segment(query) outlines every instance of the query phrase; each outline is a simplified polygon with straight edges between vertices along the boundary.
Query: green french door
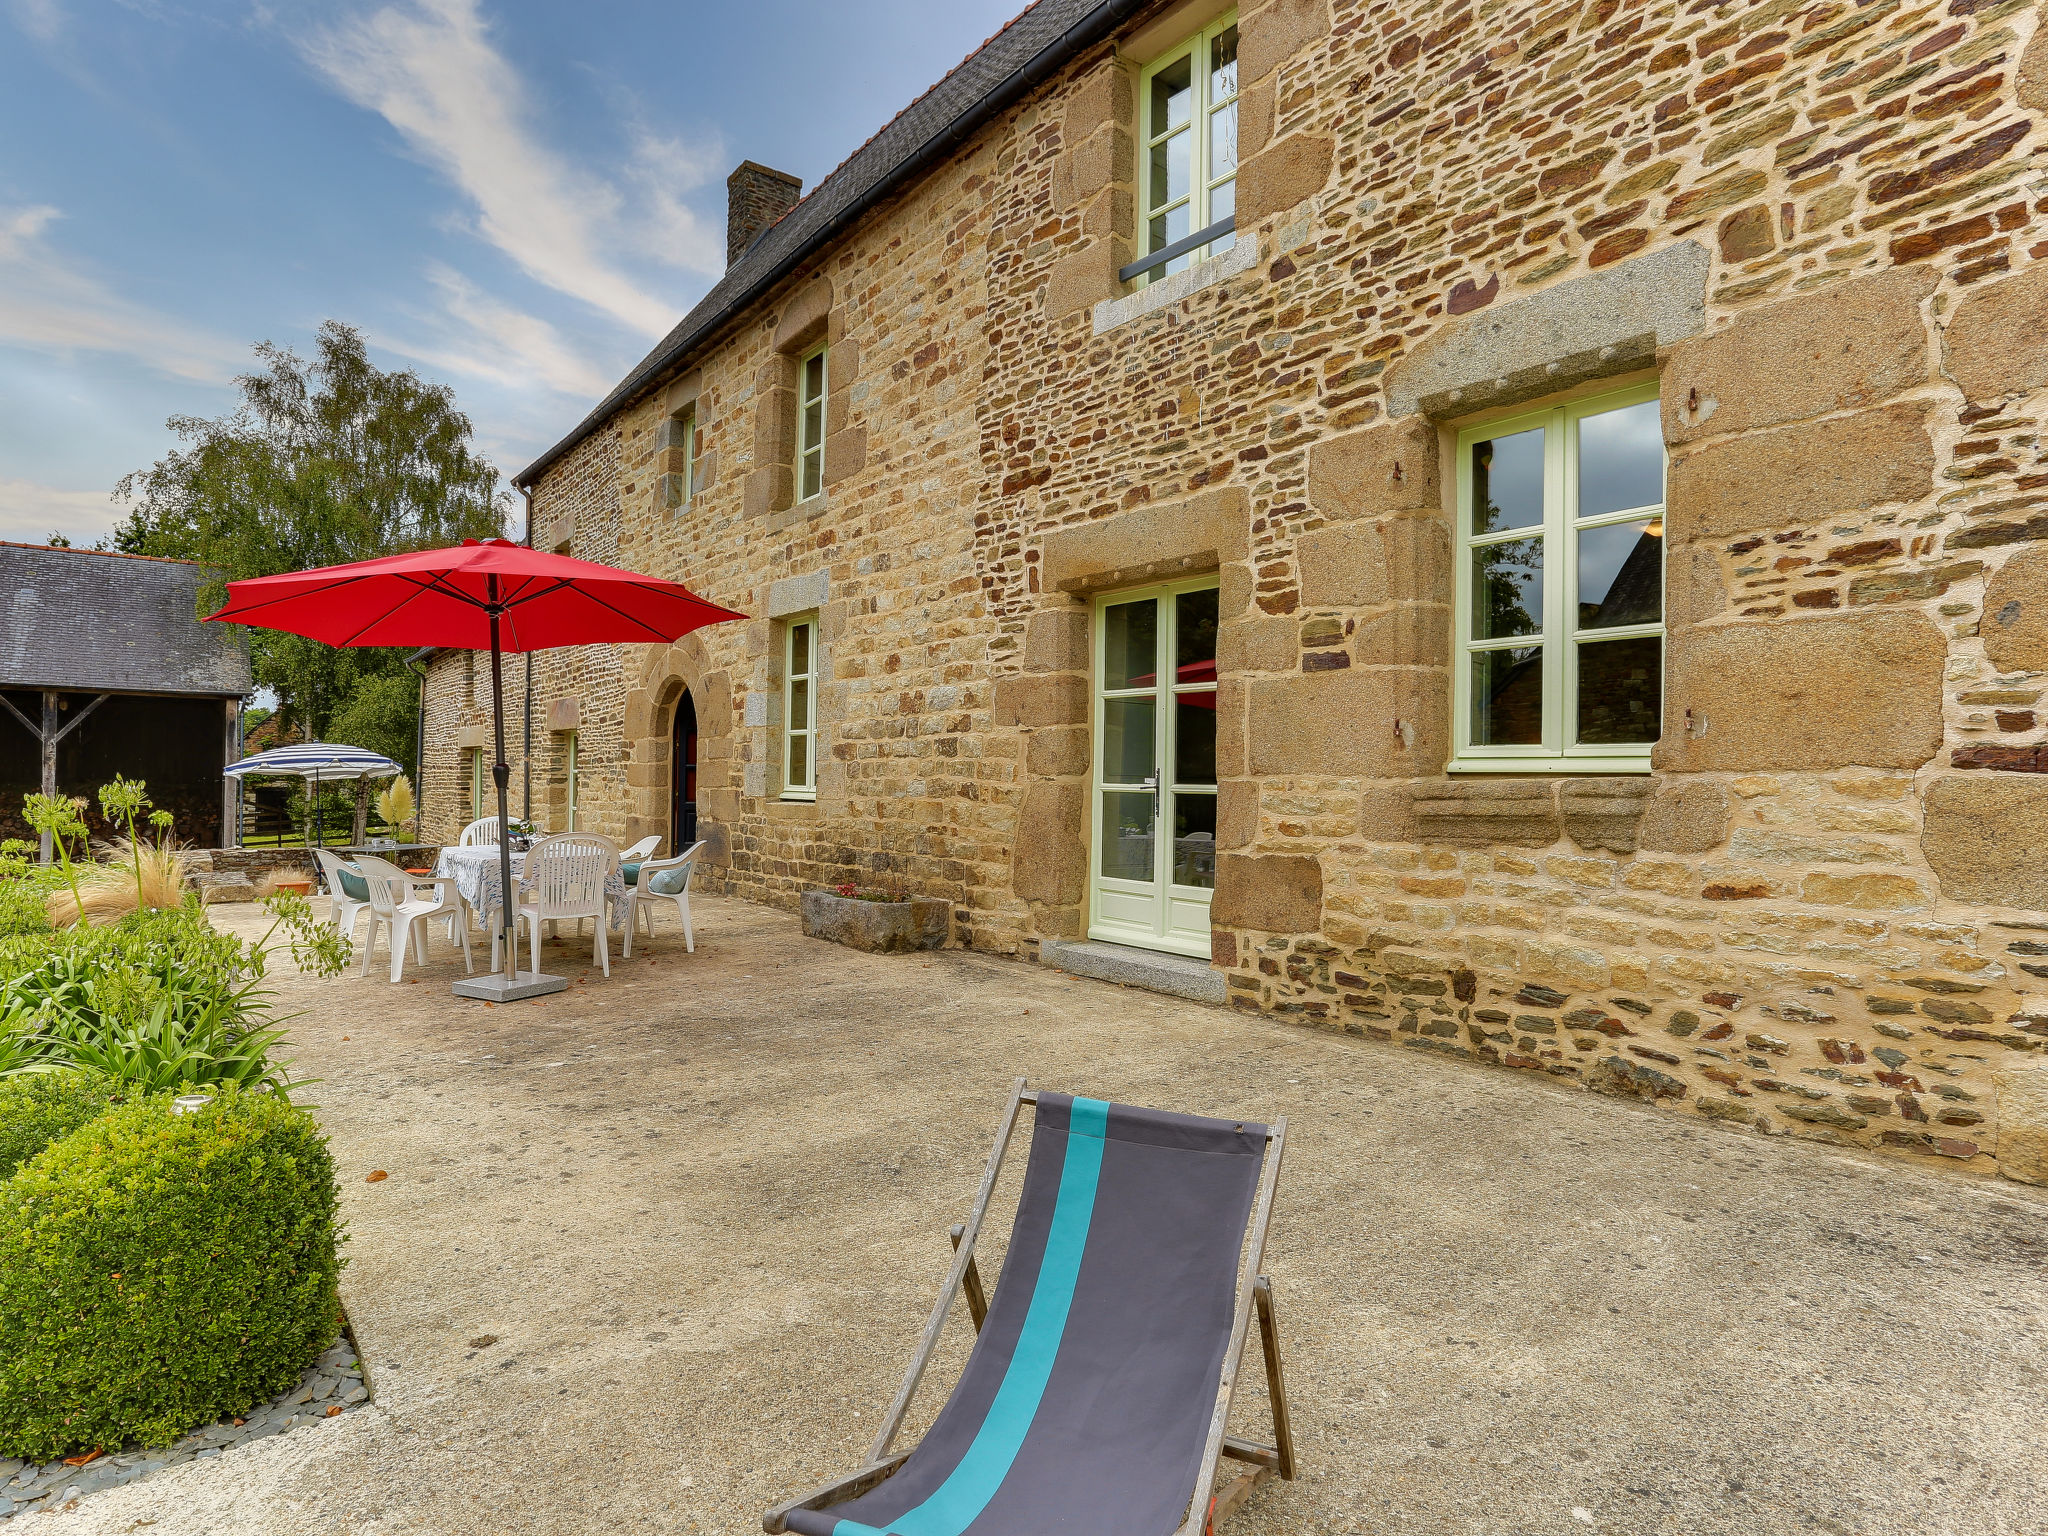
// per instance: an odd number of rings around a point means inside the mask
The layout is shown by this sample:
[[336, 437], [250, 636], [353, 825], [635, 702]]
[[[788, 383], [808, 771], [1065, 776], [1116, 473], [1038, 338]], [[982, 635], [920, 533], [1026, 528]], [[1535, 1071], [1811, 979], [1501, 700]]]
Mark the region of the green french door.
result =
[[1214, 577], [1104, 596], [1095, 609], [1094, 813], [1091, 846], [1090, 938], [1206, 957], [1210, 954], [1209, 908], [1215, 879], [1218, 592]]

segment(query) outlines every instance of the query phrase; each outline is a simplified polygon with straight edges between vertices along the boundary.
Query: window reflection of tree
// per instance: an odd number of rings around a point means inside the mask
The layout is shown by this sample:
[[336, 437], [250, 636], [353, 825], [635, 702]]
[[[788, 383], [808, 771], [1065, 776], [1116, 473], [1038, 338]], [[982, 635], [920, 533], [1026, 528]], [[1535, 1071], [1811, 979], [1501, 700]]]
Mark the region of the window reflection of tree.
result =
[[1530, 613], [1526, 600], [1532, 593], [1540, 595], [1542, 575], [1542, 539], [1519, 539], [1481, 547], [1475, 551], [1482, 604], [1480, 639], [1536, 633], [1540, 628], [1540, 600], [1537, 614]]

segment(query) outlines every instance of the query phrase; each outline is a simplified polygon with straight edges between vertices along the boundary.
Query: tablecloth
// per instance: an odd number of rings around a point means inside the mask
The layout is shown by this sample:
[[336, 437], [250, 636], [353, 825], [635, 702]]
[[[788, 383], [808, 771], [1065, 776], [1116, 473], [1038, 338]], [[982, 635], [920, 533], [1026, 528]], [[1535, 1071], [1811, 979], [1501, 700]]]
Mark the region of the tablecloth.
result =
[[[500, 851], [496, 845], [472, 845], [443, 848], [435, 867], [436, 876], [453, 879], [464, 902], [477, 913], [484, 931], [490, 931], [500, 898]], [[607, 878], [606, 889], [611, 928], [618, 930], [623, 928], [626, 886], [622, 875], [615, 869]], [[510, 858], [523, 903], [532, 897], [532, 886], [523, 876], [526, 854], [515, 850]]]

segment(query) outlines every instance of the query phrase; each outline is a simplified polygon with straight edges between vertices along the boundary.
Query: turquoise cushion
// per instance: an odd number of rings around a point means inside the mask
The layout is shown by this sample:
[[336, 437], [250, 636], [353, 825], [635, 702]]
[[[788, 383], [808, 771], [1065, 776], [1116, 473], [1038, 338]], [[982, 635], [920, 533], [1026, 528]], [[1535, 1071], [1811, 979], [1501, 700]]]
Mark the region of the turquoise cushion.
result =
[[350, 899], [359, 902], [369, 902], [369, 893], [367, 882], [358, 871], [343, 866], [336, 871], [338, 880], [343, 894]]
[[657, 871], [651, 878], [648, 888], [652, 893], [668, 896], [680, 894], [686, 887], [690, 871], [688, 865]]
[[623, 881], [626, 886], [631, 887], [637, 884], [641, 866], [641, 861], [626, 861], [621, 864], [620, 868]]

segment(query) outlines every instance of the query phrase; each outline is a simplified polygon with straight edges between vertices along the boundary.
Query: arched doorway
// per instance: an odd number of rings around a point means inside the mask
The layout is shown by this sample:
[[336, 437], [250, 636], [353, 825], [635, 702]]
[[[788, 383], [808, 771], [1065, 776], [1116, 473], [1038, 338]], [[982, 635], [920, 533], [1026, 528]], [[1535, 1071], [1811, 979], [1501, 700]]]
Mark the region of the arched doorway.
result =
[[681, 853], [697, 840], [698, 723], [692, 695], [685, 689], [675, 704], [671, 758], [672, 766], [671, 853]]

